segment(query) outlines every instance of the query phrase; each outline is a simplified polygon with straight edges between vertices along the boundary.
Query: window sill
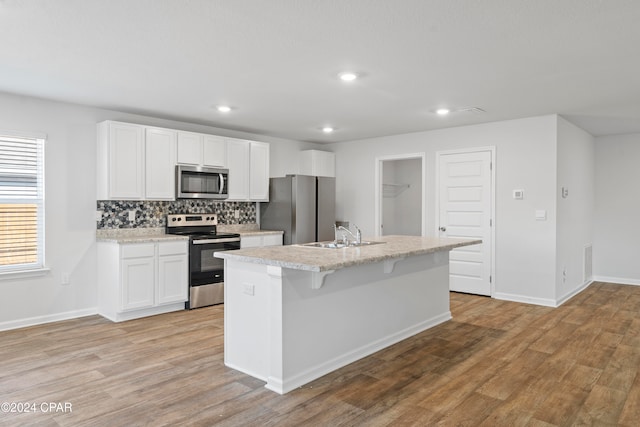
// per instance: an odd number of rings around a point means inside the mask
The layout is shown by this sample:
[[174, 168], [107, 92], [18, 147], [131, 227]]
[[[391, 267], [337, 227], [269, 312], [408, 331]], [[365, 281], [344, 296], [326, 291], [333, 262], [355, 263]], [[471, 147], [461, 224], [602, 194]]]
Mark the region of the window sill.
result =
[[6, 271], [0, 272], [0, 280], [7, 279], [18, 279], [25, 278], [42, 276], [47, 274], [50, 272], [50, 268], [44, 267], [43, 268]]

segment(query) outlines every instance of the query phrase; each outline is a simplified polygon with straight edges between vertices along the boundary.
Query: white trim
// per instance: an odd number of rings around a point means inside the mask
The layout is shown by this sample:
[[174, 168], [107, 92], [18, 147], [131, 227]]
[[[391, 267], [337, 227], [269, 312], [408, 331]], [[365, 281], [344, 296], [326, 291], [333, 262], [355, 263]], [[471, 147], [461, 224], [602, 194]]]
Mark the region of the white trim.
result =
[[497, 226], [496, 215], [496, 146], [485, 146], [483, 147], [472, 147], [463, 149], [445, 150], [436, 151], [434, 160], [435, 162], [435, 176], [434, 180], [435, 184], [435, 196], [434, 205], [435, 209], [434, 224], [434, 236], [438, 236], [439, 220], [440, 181], [439, 177], [440, 173], [439, 167], [440, 161], [440, 156], [444, 155], [472, 153], [489, 151], [491, 156], [491, 200], [490, 204], [491, 208], [491, 240], [492, 238], [491, 253], [490, 274], [491, 280], [490, 287], [491, 297], [495, 297], [496, 291], [497, 276], [496, 271], [496, 230]]
[[556, 303], [556, 307], [557, 307], [563, 304], [574, 296], [581, 292], [594, 282], [591, 280], [589, 280], [585, 282], [580, 286], [572, 291], [569, 292], [563, 296], [557, 299]]
[[66, 320], [98, 314], [98, 308], [96, 307], [91, 308], [66, 312], [48, 315], [9, 321], [0, 323], [0, 331], [10, 330], [43, 324]]
[[509, 301], [521, 303], [531, 304], [549, 307], [556, 307], [556, 301], [552, 299], [540, 298], [526, 296], [520, 295], [496, 292], [492, 296], [492, 298]]
[[382, 195], [383, 173], [383, 168], [382, 166], [384, 161], [416, 159], [421, 160], [422, 202], [421, 205], [421, 235], [425, 237], [427, 228], [426, 223], [426, 191], [427, 187], [426, 176], [426, 155], [423, 151], [418, 153], [401, 154], [376, 157], [375, 162], [375, 181], [374, 201], [375, 205], [374, 214], [374, 236], [379, 237], [383, 234], [381, 233], [382, 217], [382, 205], [383, 199]]
[[145, 309], [135, 309], [128, 311], [116, 312], [115, 314], [98, 312], [101, 316], [113, 322], [120, 322], [130, 320], [177, 311], [186, 309], [184, 301], [175, 303], [162, 305]]
[[29, 132], [21, 131], [6, 129], [0, 129], [0, 137], [12, 137], [17, 138], [34, 139], [38, 139], [42, 140], [46, 142], [47, 137], [47, 133], [35, 132]]
[[640, 279], [625, 278], [608, 276], [594, 276], [593, 279], [594, 282], [602, 282], [615, 284], [640, 286]]
[[51, 271], [47, 266], [42, 268], [37, 268], [31, 269], [23, 268], [25, 269], [20, 269], [0, 271], [0, 280], [8, 280], [19, 279], [42, 276], [47, 274]]

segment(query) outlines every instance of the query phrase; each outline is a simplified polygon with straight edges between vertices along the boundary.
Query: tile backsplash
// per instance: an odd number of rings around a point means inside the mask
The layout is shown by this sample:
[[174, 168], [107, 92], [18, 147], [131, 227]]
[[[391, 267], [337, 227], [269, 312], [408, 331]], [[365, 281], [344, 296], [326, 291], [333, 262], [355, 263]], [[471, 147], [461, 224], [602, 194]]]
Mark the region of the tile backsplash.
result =
[[[97, 220], [97, 229], [148, 228], [166, 227], [166, 214], [195, 213], [215, 213], [218, 217], [218, 224], [249, 224], [256, 223], [256, 202], [228, 202], [205, 200], [150, 201], [121, 201], [107, 200], [105, 201], [97, 201], [97, 211], [100, 216]], [[135, 211], [135, 219], [130, 222], [129, 217], [129, 211]], [[235, 217], [235, 211], [239, 211], [239, 218]]]

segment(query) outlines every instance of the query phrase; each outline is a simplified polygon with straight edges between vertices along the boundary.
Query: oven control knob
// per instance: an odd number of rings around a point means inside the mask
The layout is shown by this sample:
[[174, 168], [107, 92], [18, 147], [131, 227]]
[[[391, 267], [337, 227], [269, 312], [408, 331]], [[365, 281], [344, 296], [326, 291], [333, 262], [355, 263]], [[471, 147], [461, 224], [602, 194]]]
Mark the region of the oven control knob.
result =
[[178, 218], [178, 221], [181, 221], [182, 219], [183, 218]]
[[175, 222], [176, 220], [176, 218], [172, 218], [172, 221]]

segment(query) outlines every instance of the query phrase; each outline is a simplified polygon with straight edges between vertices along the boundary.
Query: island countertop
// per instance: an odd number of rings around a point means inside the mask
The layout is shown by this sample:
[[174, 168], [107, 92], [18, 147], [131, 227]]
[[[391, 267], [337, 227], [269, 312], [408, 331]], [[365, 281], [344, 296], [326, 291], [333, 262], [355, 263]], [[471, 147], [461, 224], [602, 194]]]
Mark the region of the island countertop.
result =
[[424, 237], [414, 236], [401, 236], [392, 235], [375, 238], [369, 241], [380, 241], [386, 243], [367, 246], [363, 246], [339, 248], [322, 248], [299, 245], [275, 246], [243, 249], [216, 253], [216, 257], [230, 260], [276, 266], [292, 269], [316, 272], [335, 270], [357, 265], [374, 263], [388, 260], [451, 250], [459, 247], [481, 243], [481, 240]]

